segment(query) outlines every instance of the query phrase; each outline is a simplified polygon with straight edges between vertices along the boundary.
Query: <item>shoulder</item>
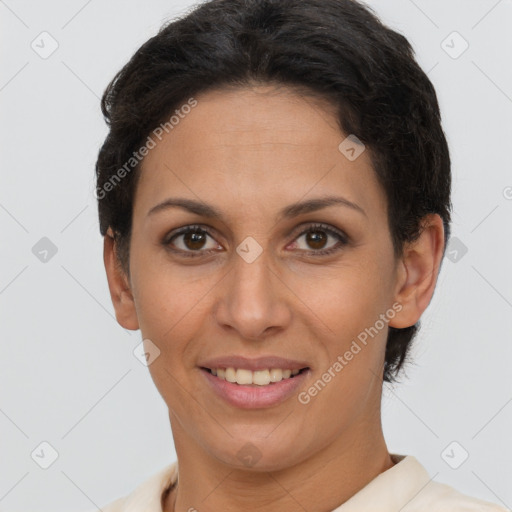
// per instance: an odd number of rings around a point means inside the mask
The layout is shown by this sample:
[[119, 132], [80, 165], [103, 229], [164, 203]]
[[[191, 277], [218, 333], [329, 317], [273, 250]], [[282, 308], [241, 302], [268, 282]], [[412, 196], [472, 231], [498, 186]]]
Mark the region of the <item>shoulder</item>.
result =
[[390, 454], [396, 465], [380, 474], [365, 487], [339, 508], [339, 512], [358, 512], [369, 510], [374, 503], [380, 503], [382, 512], [452, 512], [511, 512], [504, 507], [461, 493], [449, 485], [436, 481], [429, 474], [424, 466], [413, 456]]
[[510, 512], [508, 509], [496, 504], [473, 497], [462, 493], [450, 486], [446, 484], [430, 480], [428, 484], [417, 494], [403, 510], [403, 512], [421, 512], [425, 511], [434, 512]]
[[101, 507], [102, 512], [122, 512], [126, 509], [125, 505], [127, 498], [127, 496], [116, 499], [105, 506]]
[[127, 510], [126, 505], [127, 496], [116, 499], [108, 504], [101, 507], [96, 507], [93, 509], [89, 509], [85, 512], [98, 512], [99, 509], [102, 512], [123, 512]]
[[[130, 494], [116, 499], [101, 507], [102, 512], [162, 512], [161, 500], [162, 494], [168, 487], [174, 483], [177, 477], [177, 462], [173, 462], [152, 475], [137, 486]], [[98, 511], [98, 508], [94, 508], [94, 512]], [[86, 512], [93, 512], [92, 509]]]

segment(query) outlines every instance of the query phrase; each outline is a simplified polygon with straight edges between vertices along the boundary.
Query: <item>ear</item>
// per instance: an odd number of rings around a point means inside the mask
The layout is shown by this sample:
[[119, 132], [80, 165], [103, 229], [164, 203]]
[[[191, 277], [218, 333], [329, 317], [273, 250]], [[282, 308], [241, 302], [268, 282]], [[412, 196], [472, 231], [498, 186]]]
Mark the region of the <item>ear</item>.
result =
[[422, 228], [421, 233], [415, 241], [406, 244], [403, 255], [398, 265], [395, 300], [403, 307], [388, 324], [396, 328], [404, 328], [414, 325], [420, 318], [422, 314], [429, 304], [433, 295], [438, 276], [444, 249], [444, 228], [442, 218], [437, 214], [428, 214], [422, 220]]
[[139, 329], [139, 325], [135, 307], [134, 299], [131, 290], [129, 280], [121, 266], [116, 251], [116, 244], [110, 227], [104, 237], [104, 250], [103, 252], [105, 268], [112, 302], [115, 310], [116, 318], [119, 324], [126, 329], [133, 330]]

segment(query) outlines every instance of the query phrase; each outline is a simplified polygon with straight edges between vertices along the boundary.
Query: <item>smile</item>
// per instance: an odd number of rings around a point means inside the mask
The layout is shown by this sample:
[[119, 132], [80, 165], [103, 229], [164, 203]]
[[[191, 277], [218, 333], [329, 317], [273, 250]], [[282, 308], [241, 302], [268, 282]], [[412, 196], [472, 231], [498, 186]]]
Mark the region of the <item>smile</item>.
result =
[[289, 379], [308, 369], [306, 368], [293, 370], [276, 368], [252, 371], [248, 369], [228, 367], [229, 368], [212, 368], [214, 369], [204, 368], [209, 372], [220, 379], [231, 383], [235, 383], [239, 385], [249, 385], [264, 386], [277, 383], [285, 379]]
[[247, 369], [230, 367], [209, 369], [205, 367], [200, 367], [201, 373], [205, 379], [205, 383], [213, 395], [232, 406], [241, 409], [260, 409], [274, 407], [279, 405], [296, 395], [305, 385], [305, 379], [311, 375], [310, 367], [300, 369], [264, 369], [251, 371]]

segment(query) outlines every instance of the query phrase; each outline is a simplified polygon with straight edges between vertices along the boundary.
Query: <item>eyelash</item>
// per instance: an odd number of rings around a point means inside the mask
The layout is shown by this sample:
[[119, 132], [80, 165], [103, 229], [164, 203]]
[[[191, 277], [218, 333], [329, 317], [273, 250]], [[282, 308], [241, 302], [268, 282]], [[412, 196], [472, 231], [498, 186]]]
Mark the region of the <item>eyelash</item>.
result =
[[[294, 240], [311, 232], [322, 231], [334, 236], [338, 238], [339, 243], [328, 249], [323, 249], [307, 251], [300, 251], [315, 256], [320, 256], [329, 255], [339, 250], [348, 243], [348, 238], [344, 233], [324, 224], [319, 223], [315, 223], [308, 226], [308, 228], [297, 235]], [[192, 251], [184, 251], [180, 249], [172, 249], [170, 246], [171, 241], [181, 235], [189, 233], [202, 232], [213, 238], [209, 231], [200, 225], [189, 225], [169, 234], [163, 239], [162, 243], [166, 249], [174, 253], [178, 253], [186, 257], [200, 257], [205, 255], [208, 251], [215, 252], [216, 249]]]

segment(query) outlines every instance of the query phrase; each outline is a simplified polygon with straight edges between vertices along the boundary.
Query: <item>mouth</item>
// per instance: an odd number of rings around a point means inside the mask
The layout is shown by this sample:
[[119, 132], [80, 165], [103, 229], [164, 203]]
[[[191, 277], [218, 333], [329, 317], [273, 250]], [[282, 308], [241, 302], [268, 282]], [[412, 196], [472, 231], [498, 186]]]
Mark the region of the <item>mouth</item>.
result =
[[262, 368], [254, 370], [229, 366], [225, 368], [218, 366], [211, 368], [200, 365], [200, 373], [204, 376], [206, 387], [225, 403], [238, 409], [266, 409], [279, 406], [291, 399], [305, 386], [306, 379], [310, 378], [311, 371], [310, 367], [306, 367], [290, 369], [270, 368]]
[[309, 370], [309, 366], [299, 369], [270, 368], [253, 371], [249, 369], [229, 367], [225, 368], [222, 367], [214, 368], [201, 367], [202, 370], [219, 379], [234, 384], [241, 386], [257, 387], [270, 386], [277, 384], [284, 380], [293, 379]]

